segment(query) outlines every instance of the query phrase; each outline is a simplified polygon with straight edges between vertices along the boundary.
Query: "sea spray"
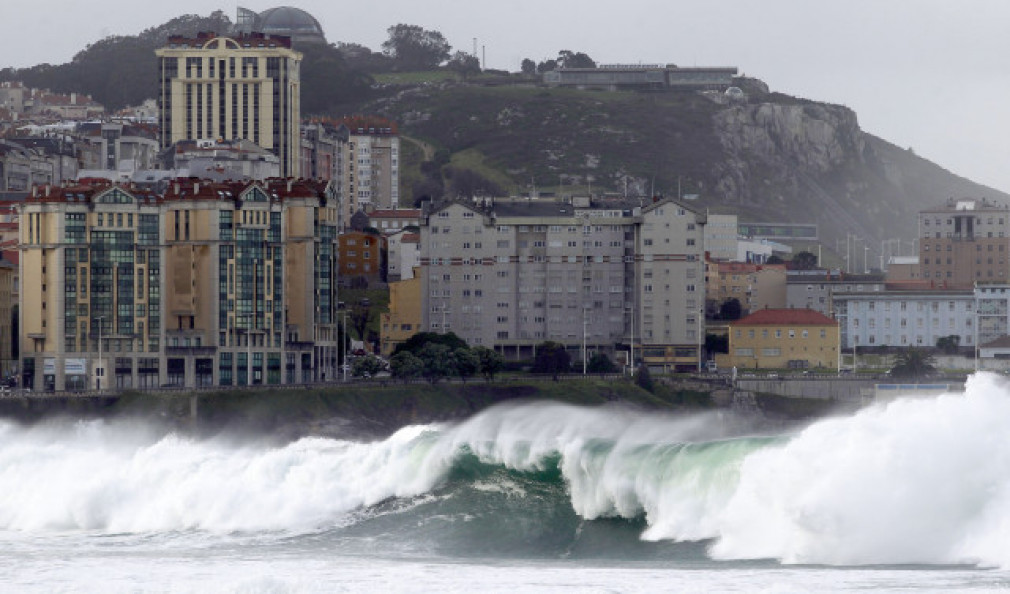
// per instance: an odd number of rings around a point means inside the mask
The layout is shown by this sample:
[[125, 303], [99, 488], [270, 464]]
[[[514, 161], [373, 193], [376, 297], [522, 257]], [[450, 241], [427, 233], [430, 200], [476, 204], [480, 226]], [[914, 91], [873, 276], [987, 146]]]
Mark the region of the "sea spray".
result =
[[711, 551], [718, 558], [776, 558], [788, 563], [858, 564], [917, 563], [944, 564], [975, 563], [1007, 567], [1010, 563], [1010, 437], [1006, 425], [1010, 415], [1010, 394], [1003, 379], [990, 374], [977, 374], [969, 379], [965, 393], [929, 398], [908, 398], [863, 410], [854, 416], [815, 423], [783, 446], [767, 448], [748, 457], [741, 468], [740, 483], [719, 522], [718, 539]]

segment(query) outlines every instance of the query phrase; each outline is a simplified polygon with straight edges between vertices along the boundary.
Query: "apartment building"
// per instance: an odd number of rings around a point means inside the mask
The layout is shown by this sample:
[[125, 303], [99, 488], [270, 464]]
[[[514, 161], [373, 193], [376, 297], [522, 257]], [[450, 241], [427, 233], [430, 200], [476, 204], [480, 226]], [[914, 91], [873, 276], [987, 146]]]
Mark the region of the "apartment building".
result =
[[385, 236], [387, 243], [387, 280], [391, 282], [413, 278], [414, 270], [420, 263], [420, 237], [418, 233], [402, 230]]
[[351, 216], [360, 210], [368, 211], [399, 208], [399, 138], [396, 124], [384, 118], [356, 116], [342, 119], [339, 123], [346, 129], [348, 137], [342, 159], [344, 166], [339, 185], [343, 193], [344, 219], [349, 221]]
[[880, 275], [854, 275], [844, 274], [839, 271], [810, 270], [808, 271], [788, 271], [786, 281], [786, 307], [810, 309], [829, 316], [833, 315], [832, 295], [836, 293], [866, 292], [874, 293], [886, 290], [884, 278]]
[[951, 199], [943, 204], [920, 212], [918, 218], [920, 271], [922, 280], [937, 288], [969, 289], [976, 282], [1005, 282], [1010, 280], [1010, 266], [1007, 261], [1010, 248], [1010, 209], [1006, 204], [985, 199]]
[[921, 289], [855, 293], [834, 293], [833, 298], [835, 318], [840, 322], [842, 349], [867, 346], [914, 347], [934, 347], [938, 338], [957, 335], [960, 345], [968, 347], [976, 345], [975, 308], [975, 296], [972, 289], [962, 290]]
[[369, 283], [386, 281], [386, 272], [387, 250], [385, 237], [374, 233], [363, 231], [347, 231], [338, 235], [340, 260], [339, 275], [343, 282], [352, 283], [356, 279], [363, 279]]
[[454, 332], [472, 345], [492, 347], [512, 359], [532, 359], [536, 345], [546, 340], [564, 343], [577, 360], [599, 350], [612, 356], [634, 343], [639, 350], [636, 357], [660, 368], [697, 366], [702, 332], [700, 310], [704, 302], [703, 241], [704, 215], [670, 198], [640, 207], [640, 202], [592, 202], [582, 199], [574, 202], [547, 200], [498, 200], [481, 204], [454, 202], [426, 206], [421, 218], [422, 327], [432, 332]]
[[161, 145], [164, 149], [182, 140], [247, 139], [274, 153], [280, 160], [281, 176], [300, 177], [300, 53], [291, 49], [291, 38], [252, 33], [230, 37], [219, 37], [212, 33], [201, 33], [195, 38], [170, 36], [167, 46], [156, 50], [159, 61], [159, 92]]
[[260, 183], [214, 183], [189, 180], [177, 180], [162, 194], [132, 186], [99, 182], [71, 186], [38, 186], [21, 207], [20, 256], [21, 305], [20, 318], [22, 385], [38, 390], [128, 387], [230, 385], [295, 383], [337, 377], [336, 233], [338, 208], [329, 188], [323, 183], [275, 179]]
[[783, 308], [786, 304], [786, 269], [784, 265], [755, 264], [744, 262], [719, 262], [709, 260], [706, 265], [707, 299], [706, 307], [710, 313], [718, 311], [722, 303], [730, 299], [738, 299], [743, 313], [752, 313], [765, 308]]
[[819, 368], [837, 369], [839, 354], [839, 326], [838, 322], [818, 312], [807, 309], [763, 309], [729, 324], [729, 356], [723, 359], [722, 365], [746, 369], [796, 369]]

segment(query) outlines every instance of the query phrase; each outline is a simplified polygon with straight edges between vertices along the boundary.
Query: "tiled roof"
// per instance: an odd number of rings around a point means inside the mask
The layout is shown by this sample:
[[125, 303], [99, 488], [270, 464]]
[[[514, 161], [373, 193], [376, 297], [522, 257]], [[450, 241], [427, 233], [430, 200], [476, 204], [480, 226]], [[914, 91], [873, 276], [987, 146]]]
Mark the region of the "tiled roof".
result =
[[837, 326], [837, 321], [818, 312], [810, 309], [762, 309], [741, 319], [730, 323], [731, 326], [785, 325], [823, 326], [824, 325]]

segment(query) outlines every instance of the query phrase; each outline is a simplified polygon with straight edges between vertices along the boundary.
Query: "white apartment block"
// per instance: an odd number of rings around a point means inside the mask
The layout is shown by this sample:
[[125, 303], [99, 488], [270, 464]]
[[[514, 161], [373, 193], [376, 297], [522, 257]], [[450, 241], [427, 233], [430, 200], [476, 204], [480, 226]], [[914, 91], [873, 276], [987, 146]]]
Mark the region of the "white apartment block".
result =
[[704, 327], [701, 312], [704, 303], [703, 232], [705, 216], [670, 198], [642, 207], [639, 203], [619, 202], [596, 204], [541, 200], [499, 200], [485, 207], [455, 202], [429, 207], [421, 217], [422, 326], [429, 331], [454, 332], [470, 344], [492, 347], [512, 359], [533, 358], [536, 344], [549, 340], [565, 344], [577, 360], [598, 350], [612, 356], [634, 342], [637, 359], [656, 366], [695, 368]]
[[867, 346], [912, 347], [934, 347], [938, 338], [954, 335], [958, 336], [962, 346], [976, 345], [975, 310], [975, 296], [972, 290], [927, 290], [923, 291], [886, 291], [870, 293], [834, 293], [833, 300], [835, 317], [840, 323], [842, 349]]

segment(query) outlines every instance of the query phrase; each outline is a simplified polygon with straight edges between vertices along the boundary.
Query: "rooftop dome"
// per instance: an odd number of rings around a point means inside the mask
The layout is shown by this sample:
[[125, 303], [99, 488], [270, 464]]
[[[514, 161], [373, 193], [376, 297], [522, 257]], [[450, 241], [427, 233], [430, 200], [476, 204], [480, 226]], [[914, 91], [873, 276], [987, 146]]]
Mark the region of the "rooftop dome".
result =
[[[253, 12], [240, 8], [239, 23], [252, 21], [251, 30], [271, 35], [279, 35], [291, 37], [294, 42], [326, 42], [323, 30], [318, 21], [310, 14], [303, 10], [288, 6], [282, 6], [268, 9], [256, 15], [254, 19], [250, 19], [248, 14]], [[248, 16], [241, 14], [244, 10]]]

